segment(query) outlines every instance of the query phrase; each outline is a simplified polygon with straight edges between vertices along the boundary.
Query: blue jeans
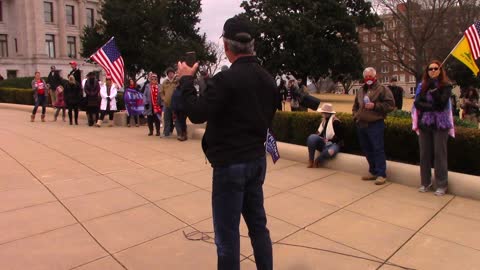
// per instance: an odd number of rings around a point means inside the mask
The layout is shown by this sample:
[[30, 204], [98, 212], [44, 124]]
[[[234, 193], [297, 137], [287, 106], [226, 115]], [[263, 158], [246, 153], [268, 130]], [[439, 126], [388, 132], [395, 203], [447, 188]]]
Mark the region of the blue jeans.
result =
[[213, 219], [215, 235], [215, 243], [217, 247], [218, 263], [218, 270], [240, 270], [240, 236], [239, 232], [240, 214], [242, 214], [249, 230], [249, 235], [254, 252], [256, 264], [258, 270], [273, 270], [272, 245], [269, 232], [266, 226], [267, 221], [264, 207], [263, 186], [266, 170], [266, 158], [262, 157], [246, 162], [233, 164], [225, 166], [215, 166], [213, 169], [213, 184], [212, 199]]
[[42, 115], [45, 115], [46, 111], [46, 107], [47, 97], [44, 95], [38, 95], [38, 96], [35, 100], [34, 109], [33, 107], [32, 115], [35, 115], [37, 111], [38, 107], [38, 106], [42, 106]]
[[386, 177], [386, 160], [384, 146], [384, 133], [385, 125], [383, 120], [372, 122], [367, 124], [369, 125], [365, 128], [357, 126], [357, 131], [359, 142], [363, 152], [367, 159], [369, 166], [369, 172], [373, 175], [377, 176]]
[[164, 136], [169, 136], [171, 133], [173, 129], [173, 125], [172, 114], [173, 112], [171, 108], [166, 106], [164, 106], [164, 127], [163, 132]]
[[[340, 147], [339, 145], [335, 143], [331, 143], [327, 145], [326, 144], [323, 139], [319, 135], [315, 134], [311, 134], [307, 139], [307, 144], [309, 155], [309, 160], [314, 160], [315, 156], [315, 151], [319, 151], [320, 155], [318, 156], [317, 161], [318, 162], [322, 161], [326, 159], [332, 158], [340, 151]], [[333, 154], [331, 156], [329, 152], [327, 152], [331, 149], [333, 150]]]

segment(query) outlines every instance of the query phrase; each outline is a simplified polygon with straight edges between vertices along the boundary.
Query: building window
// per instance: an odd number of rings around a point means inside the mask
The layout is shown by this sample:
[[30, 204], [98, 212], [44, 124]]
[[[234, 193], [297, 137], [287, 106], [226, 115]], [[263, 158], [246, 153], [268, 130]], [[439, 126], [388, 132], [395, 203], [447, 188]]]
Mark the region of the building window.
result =
[[67, 39], [67, 43], [68, 57], [72, 58], [76, 58], [76, 37], [70, 36], [68, 36]]
[[7, 79], [12, 79], [17, 78], [17, 70], [7, 70]]
[[0, 3], [0, 21], [3, 21], [3, 4], [1, 0]]
[[86, 23], [88, 27], [93, 27], [95, 22], [94, 13], [94, 9], [88, 8], [86, 10]]
[[409, 77], [409, 81], [411, 82], [415, 82], [415, 76], [411, 75]]
[[8, 57], [8, 50], [7, 35], [5, 34], [0, 34], [0, 57]]
[[48, 34], [46, 36], [46, 52], [49, 58], [55, 58], [55, 39], [54, 35]]
[[54, 3], [45, 1], [44, 4], [44, 21], [50, 23], [54, 21], [53, 14], [53, 4]]
[[399, 82], [405, 82], [405, 75], [404, 74], [400, 74], [399, 78]]
[[368, 42], [368, 35], [364, 35], [363, 38], [363, 42]]
[[16, 37], [14, 40], [15, 50], [15, 52], [18, 53], [18, 42]]
[[66, 20], [68, 25], [73, 25], [75, 24], [74, 7], [75, 6], [67, 5], [66, 6]]
[[397, 71], [398, 69], [397, 65], [394, 64], [393, 67], [393, 71]]
[[381, 72], [382, 73], [388, 73], [388, 66], [384, 65], [383, 67], [382, 65]]
[[376, 34], [372, 34], [371, 39], [372, 42], [376, 42]]
[[371, 48], [371, 52], [376, 52], [376, 49], [373, 45]]

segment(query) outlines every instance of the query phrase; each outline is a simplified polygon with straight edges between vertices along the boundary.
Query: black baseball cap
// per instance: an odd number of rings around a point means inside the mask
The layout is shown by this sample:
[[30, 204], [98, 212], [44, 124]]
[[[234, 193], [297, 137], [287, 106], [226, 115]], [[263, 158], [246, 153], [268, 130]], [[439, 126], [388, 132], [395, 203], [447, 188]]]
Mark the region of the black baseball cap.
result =
[[244, 43], [251, 42], [254, 38], [254, 33], [252, 26], [249, 21], [238, 16], [234, 16], [226, 21], [223, 28], [223, 32], [222, 37], [232, 40]]

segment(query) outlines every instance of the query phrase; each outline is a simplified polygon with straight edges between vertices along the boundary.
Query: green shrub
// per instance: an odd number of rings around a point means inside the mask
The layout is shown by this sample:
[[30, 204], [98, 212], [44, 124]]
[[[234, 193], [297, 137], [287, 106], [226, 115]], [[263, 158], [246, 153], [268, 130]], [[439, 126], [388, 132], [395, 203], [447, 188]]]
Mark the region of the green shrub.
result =
[[[7, 79], [2, 81], [0, 81], [0, 88], [20, 88], [31, 89], [31, 83], [34, 77], [33, 76], [31, 77], [23, 77], [11, 79]], [[46, 78], [42, 78], [45, 80], [46, 80]]]
[[[388, 117], [385, 122], [386, 123], [385, 136], [385, 149], [388, 160], [414, 164], [419, 164], [419, 154], [418, 137], [416, 133], [412, 131], [412, 126], [410, 118], [402, 117]], [[456, 127], [456, 139], [450, 138], [448, 144], [448, 152], [449, 170], [476, 175], [480, 175], [480, 159], [475, 156], [480, 152], [480, 130], [476, 129], [461, 127]], [[316, 131], [321, 121], [321, 115], [317, 113], [295, 112], [277, 112], [272, 125], [273, 133], [279, 141], [301, 145], [306, 145], [306, 140], [308, 136]], [[361, 149], [358, 141], [356, 128], [351, 114], [342, 113], [338, 113], [337, 116], [342, 122], [344, 129], [344, 145], [342, 152], [354, 154], [361, 154]]]
[[33, 92], [34, 91], [30, 89], [10, 88], [0, 88], [0, 102], [9, 103], [21, 104], [32, 105], [34, 104]]
[[[456, 116], [454, 116], [454, 123], [456, 127], [462, 127], [478, 129], [478, 126], [472, 122], [463, 120]], [[401, 118], [411, 119], [411, 112], [399, 110], [396, 110], [388, 114], [388, 117]]]

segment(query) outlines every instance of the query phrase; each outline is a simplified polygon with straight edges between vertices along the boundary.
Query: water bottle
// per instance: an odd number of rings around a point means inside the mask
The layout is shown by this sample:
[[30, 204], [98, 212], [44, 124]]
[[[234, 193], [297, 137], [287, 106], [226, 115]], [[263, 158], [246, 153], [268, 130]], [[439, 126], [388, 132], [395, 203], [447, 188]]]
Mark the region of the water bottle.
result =
[[369, 99], [368, 95], [365, 95], [363, 99], [364, 103], [364, 105], [368, 103], [370, 103], [370, 99]]

